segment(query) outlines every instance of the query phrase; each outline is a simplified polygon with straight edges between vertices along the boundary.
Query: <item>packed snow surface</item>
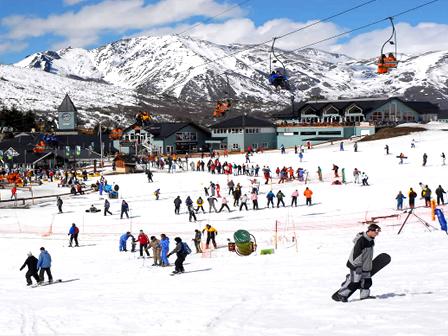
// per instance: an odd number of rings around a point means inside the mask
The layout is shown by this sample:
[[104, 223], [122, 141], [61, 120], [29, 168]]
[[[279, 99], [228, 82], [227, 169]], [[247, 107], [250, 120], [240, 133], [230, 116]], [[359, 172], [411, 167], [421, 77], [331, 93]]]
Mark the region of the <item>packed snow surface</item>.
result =
[[[64, 198], [64, 214], [58, 214], [54, 198], [38, 200], [28, 209], [1, 209], [0, 244], [3, 254], [0, 318], [0, 335], [115, 335], [140, 334], [163, 335], [372, 335], [448, 335], [446, 309], [448, 305], [448, 262], [446, 257], [447, 235], [431, 217], [431, 211], [418, 196], [415, 214], [429, 225], [429, 229], [414, 215], [410, 216], [401, 234], [396, 234], [408, 214], [396, 210], [396, 196], [400, 190], [407, 196], [410, 186], [420, 195], [419, 181], [429, 186], [433, 193], [439, 185], [447, 189], [444, 180], [448, 167], [442, 165], [441, 153], [447, 151], [448, 129], [444, 124], [426, 125], [426, 131], [389, 139], [358, 143], [358, 152], [353, 152], [353, 142], [344, 141], [345, 151], [340, 151], [339, 144], [317, 146], [305, 152], [302, 164], [292, 148], [283, 155], [276, 151], [252, 155], [250, 164], [268, 165], [273, 170], [280, 167], [306, 168], [309, 172], [308, 184], [295, 180], [279, 186], [275, 172], [272, 186], [275, 193], [281, 190], [286, 196], [286, 207], [266, 209], [266, 193], [272, 188], [262, 183], [259, 197], [260, 211], [241, 211], [230, 204], [232, 212], [211, 213], [197, 214], [198, 222], [190, 223], [183, 204], [180, 215], [175, 215], [173, 200], [178, 194], [184, 202], [188, 195], [195, 201], [212, 181], [221, 185], [221, 195], [228, 196], [226, 176], [199, 172], [178, 172], [171, 174], [155, 170], [153, 183], [148, 183], [145, 174], [106, 176], [109, 184], [114, 182], [120, 186], [120, 199], [110, 199], [113, 216], [104, 217], [102, 212], [94, 214], [84, 212], [93, 204], [102, 209], [103, 201], [97, 193]], [[383, 230], [376, 239], [375, 255], [385, 252], [391, 255], [392, 262], [374, 277], [371, 292], [378, 299], [359, 301], [359, 291], [353, 295], [348, 303], [334, 302], [331, 298], [347, 274], [346, 262], [356, 234], [366, 229], [364, 222], [372, 216], [398, 216], [377, 221]], [[129, 230], [136, 236], [141, 228], [150, 236], [165, 233], [170, 237], [172, 251], [176, 235], [187, 241], [194, 252], [184, 262], [187, 273], [170, 277], [173, 267], [151, 267], [152, 259], [137, 259], [139, 253], [119, 252], [119, 236]], [[26, 286], [25, 271], [18, 272], [29, 251], [38, 256], [41, 245], [48, 250], [53, 259], [52, 272], [55, 279], [74, 280], [43, 287], [31, 288]], [[257, 238], [258, 251], [247, 257], [241, 257], [227, 250], [227, 241], [237, 229], [246, 229]], [[218, 248], [209, 255], [195, 254], [192, 240], [195, 229], [202, 230], [208, 222], [218, 230]], [[72, 223], [76, 223], [81, 231], [79, 248], [69, 248], [67, 233]], [[330, 185], [334, 180], [331, 169], [333, 164], [345, 169], [347, 185]], [[35, 195], [63, 193], [55, 182], [32, 188]], [[355, 167], [368, 175], [370, 186], [354, 185], [352, 172]], [[120, 203], [123, 198], [130, 204], [130, 219], [120, 219]], [[230, 176], [243, 185], [243, 194], [249, 194], [250, 183], [247, 176]], [[313, 191], [313, 206], [307, 208], [303, 194], [306, 185]], [[278, 231], [278, 244], [274, 255], [260, 255], [261, 250], [274, 248], [276, 220]], [[300, 195], [298, 207], [290, 207], [290, 194], [297, 189]], [[239, 154], [220, 159], [243, 164], [244, 156]], [[319, 182], [316, 174], [317, 166], [322, 167], [324, 182]], [[402, 166], [396, 157], [401, 152], [408, 157]], [[161, 198], [157, 202], [152, 192], [161, 188]], [[421, 166], [424, 152], [429, 156], [427, 166]], [[10, 198], [10, 190], [1, 190], [3, 199]], [[19, 189], [19, 198], [27, 195], [27, 191]], [[387, 143], [391, 154], [386, 156], [384, 148]], [[417, 147], [410, 148], [413, 138]]]

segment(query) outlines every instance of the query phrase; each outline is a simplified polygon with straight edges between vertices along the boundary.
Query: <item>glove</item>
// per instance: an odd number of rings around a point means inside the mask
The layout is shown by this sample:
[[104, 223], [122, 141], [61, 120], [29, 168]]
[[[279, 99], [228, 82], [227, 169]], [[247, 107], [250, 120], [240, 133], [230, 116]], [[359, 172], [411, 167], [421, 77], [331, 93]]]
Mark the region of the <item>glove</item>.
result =
[[68, 235], [70, 235], [69, 233]]
[[356, 271], [355, 269], [356, 274], [359, 274], [357, 275], [362, 274], [362, 267], [358, 266], [360, 267], [356, 267]]
[[168, 253], [167, 258], [169, 258], [171, 254], [169, 254]]

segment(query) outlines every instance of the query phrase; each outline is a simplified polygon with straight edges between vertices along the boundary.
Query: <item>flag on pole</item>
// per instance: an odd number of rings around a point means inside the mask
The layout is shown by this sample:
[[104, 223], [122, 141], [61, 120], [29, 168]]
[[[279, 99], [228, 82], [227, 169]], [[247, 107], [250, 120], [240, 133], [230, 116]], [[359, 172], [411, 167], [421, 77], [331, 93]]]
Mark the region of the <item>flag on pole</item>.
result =
[[67, 157], [70, 156], [70, 147], [68, 146], [65, 147], [66, 151], [66, 155]]
[[76, 146], [76, 155], [79, 156], [81, 155], [81, 147], [80, 146]]
[[0, 151], [0, 160], [3, 160], [3, 157], [4, 153], [1, 149]]

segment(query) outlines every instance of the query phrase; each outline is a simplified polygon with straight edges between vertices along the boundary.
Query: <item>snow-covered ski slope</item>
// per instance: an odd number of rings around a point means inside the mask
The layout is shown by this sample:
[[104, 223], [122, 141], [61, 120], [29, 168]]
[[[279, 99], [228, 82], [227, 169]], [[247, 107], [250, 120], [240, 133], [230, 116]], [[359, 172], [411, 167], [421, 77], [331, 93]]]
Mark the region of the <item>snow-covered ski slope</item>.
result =
[[[280, 185], [273, 183], [274, 193], [281, 189], [289, 206], [291, 191], [299, 190], [299, 207], [241, 211], [231, 205], [233, 212], [212, 213], [198, 214], [198, 223], [189, 223], [184, 204], [179, 215], [174, 215], [174, 198], [190, 196], [195, 200], [212, 181], [221, 185], [221, 193], [227, 195], [226, 176], [197, 172], [171, 174], [155, 172], [154, 183], [148, 183], [145, 175], [109, 176], [107, 182], [120, 184], [120, 200], [111, 200], [112, 216], [104, 217], [102, 213], [90, 214], [84, 211], [92, 204], [102, 208], [103, 200], [99, 200], [98, 194], [64, 198], [64, 214], [58, 214], [54, 200], [41, 202], [22, 210], [1, 209], [0, 242], [2, 254], [0, 324], [0, 335], [130, 335], [134, 334], [171, 335], [178, 333], [185, 335], [413, 335], [448, 335], [446, 308], [448, 304], [448, 262], [446, 256], [447, 236], [431, 218], [429, 209], [420, 207], [424, 202], [418, 198], [416, 214], [438, 230], [429, 231], [412, 215], [401, 234], [396, 235], [407, 214], [394, 210], [396, 196], [400, 190], [406, 195], [411, 186], [420, 194], [419, 182], [429, 185], [434, 193], [439, 184], [447, 190], [446, 176], [447, 166], [442, 166], [441, 152], [447, 153], [448, 124], [429, 124], [424, 132], [383, 140], [358, 143], [359, 153], [353, 152], [353, 144], [347, 140], [344, 153], [339, 150], [339, 143], [306, 150], [303, 163], [291, 149], [284, 155], [274, 152], [253, 155], [250, 164], [269, 165], [274, 171], [277, 166], [304, 167], [310, 171], [309, 187], [314, 191], [312, 208], [304, 206], [304, 182], [293, 181]], [[149, 235], [168, 234], [173, 249], [175, 236], [183, 237], [194, 251], [192, 240], [195, 229], [202, 229], [207, 222], [218, 230], [217, 243], [223, 247], [236, 229], [246, 229], [256, 237], [259, 250], [274, 247], [275, 220], [279, 221], [279, 244], [275, 254], [240, 257], [222, 248], [211, 252], [211, 258], [202, 258], [199, 253], [188, 256], [185, 265], [186, 271], [198, 271], [171, 277], [167, 275], [175, 268], [151, 268], [152, 260], [137, 259], [138, 254], [118, 252], [118, 237], [130, 228], [135, 235], [141, 228]], [[336, 303], [330, 298], [347, 274], [346, 262], [356, 233], [366, 229], [360, 222], [373, 216], [399, 214], [398, 218], [379, 220], [382, 231], [376, 240], [375, 255], [385, 252], [391, 255], [393, 261], [373, 278], [372, 294], [377, 296], [376, 300], [360, 301], [356, 292], [349, 303]], [[46, 247], [53, 259], [52, 271], [54, 278], [73, 281], [33, 289], [26, 287], [25, 271], [18, 271], [30, 250], [37, 256], [41, 246]], [[332, 163], [346, 169], [348, 185], [330, 185]], [[74, 221], [81, 231], [79, 248], [68, 248], [68, 230]], [[371, 186], [365, 187], [351, 183], [355, 167], [368, 175]], [[121, 199], [125, 199], [131, 207], [131, 219], [118, 219]], [[34, 188], [36, 195], [60, 191], [50, 183]], [[260, 208], [264, 208], [270, 185], [261, 184]], [[250, 194], [248, 177], [239, 176], [232, 179], [243, 184], [243, 193]], [[230, 162], [244, 163], [244, 155], [230, 155]], [[322, 168], [325, 182], [318, 182], [316, 171], [318, 166]], [[396, 158], [402, 151], [408, 158], [402, 166]], [[161, 188], [161, 198], [157, 202], [152, 192]], [[428, 154], [428, 165], [422, 168], [422, 155]], [[9, 198], [9, 190], [2, 190], [2, 199]], [[386, 143], [390, 149], [391, 155], [384, 154]], [[49, 231], [51, 223], [53, 235], [41, 237]], [[412, 139], [416, 140], [416, 148], [410, 149]]]

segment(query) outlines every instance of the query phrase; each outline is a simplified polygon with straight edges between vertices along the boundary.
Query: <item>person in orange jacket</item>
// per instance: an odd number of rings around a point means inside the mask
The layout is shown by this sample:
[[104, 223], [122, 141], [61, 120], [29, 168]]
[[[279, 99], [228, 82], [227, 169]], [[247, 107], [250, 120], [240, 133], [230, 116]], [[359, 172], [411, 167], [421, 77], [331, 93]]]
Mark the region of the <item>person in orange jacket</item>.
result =
[[380, 58], [378, 60], [378, 74], [388, 73], [388, 68], [385, 63], [387, 60], [387, 58], [385, 54], [382, 54]]
[[396, 67], [396, 59], [394, 55], [392, 54], [394, 53], [389, 53], [388, 58], [387, 56], [386, 62], [388, 62], [387, 66], [390, 68], [392, 68]]
[[306, 204], [309, 206], [313, 205], [311, 203], [312, 199], [311, 199], [313, 192], [307, 187], [305, 191], [304, 190], [304, 195], [306, 198]]

